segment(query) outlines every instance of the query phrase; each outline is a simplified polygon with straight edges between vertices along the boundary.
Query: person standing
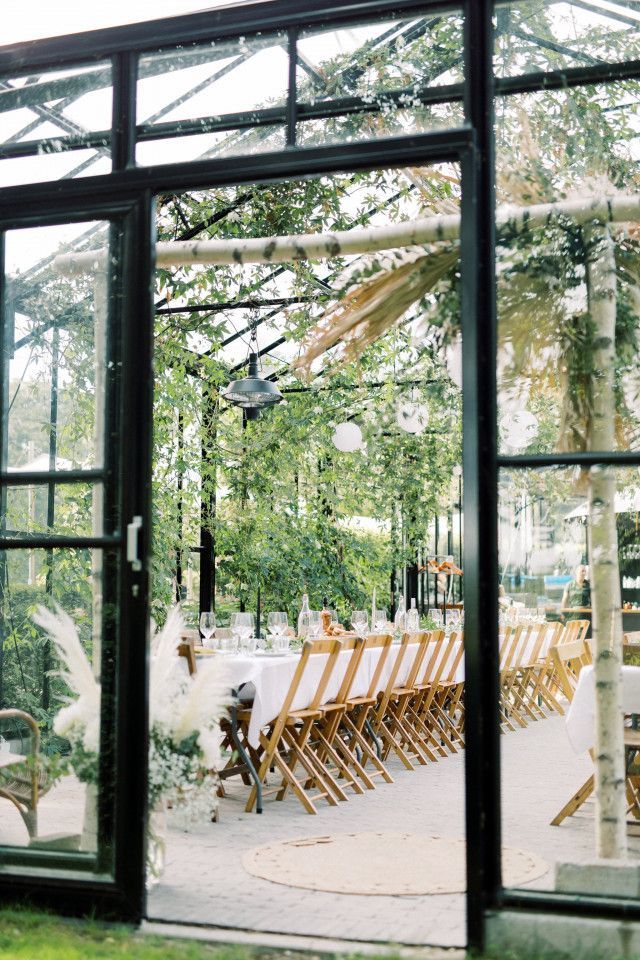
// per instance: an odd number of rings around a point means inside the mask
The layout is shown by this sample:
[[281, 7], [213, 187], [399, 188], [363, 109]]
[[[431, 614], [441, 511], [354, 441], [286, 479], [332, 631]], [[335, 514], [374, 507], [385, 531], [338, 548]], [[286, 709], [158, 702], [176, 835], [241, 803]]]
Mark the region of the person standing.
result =
[[588, 578], [588, 567], [584, 564], [580, 564], [576, 567], [574, 578], [566, 584], [562, 599], [561, 610], [567, 620], [582, 618], [584, 613], [574, 608], [590, 608], [591, 604], [590, 593], [590, 584]]

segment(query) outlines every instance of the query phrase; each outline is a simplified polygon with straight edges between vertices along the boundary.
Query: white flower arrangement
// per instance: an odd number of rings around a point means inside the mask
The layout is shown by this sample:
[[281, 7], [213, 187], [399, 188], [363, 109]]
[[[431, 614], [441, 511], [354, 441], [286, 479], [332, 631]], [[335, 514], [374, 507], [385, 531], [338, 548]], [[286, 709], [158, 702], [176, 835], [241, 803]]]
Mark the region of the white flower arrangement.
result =
[[[213, 815], [217, 806], [218, 769], [220, 761], [220, 743], [219, 720], [229, 700], [229, 688], [225, 680], [222, 658], [209, 658], [193, 677], [189, 675], [177, 651], [184, 624], [179, 606], [169, 612], [164, 628], [159, 631], [152, 625], [149, 701], [150, 706], [149, 804], [151, 810], [162, 801], [170, 801], [176, 818], [183, 826]], [[100, 684], [95, 676], [72, 619], [56, 604], [55, 612], [40, 606], [33, 620], [48, 633], [56, 648], [61, 664], [59, 673], [75, 696], [56, 715], [53, 726], [56, 733], [68, 739], [71, 745], [71, 766], [83, 782], [96, 783], [100, 733]]]

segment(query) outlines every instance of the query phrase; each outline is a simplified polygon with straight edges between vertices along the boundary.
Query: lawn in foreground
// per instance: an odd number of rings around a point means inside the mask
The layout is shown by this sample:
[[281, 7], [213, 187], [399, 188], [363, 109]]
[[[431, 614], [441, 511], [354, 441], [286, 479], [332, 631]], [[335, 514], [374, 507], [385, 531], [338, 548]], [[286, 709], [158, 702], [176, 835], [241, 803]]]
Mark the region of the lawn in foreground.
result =
[[[130, 927], [119, 925], [106, 925], [95, 922], [65, 920], [50, 914], [20, 909], [0, 909], [0, 960], [105, 960], [120, 958], [128, 960], [255, 960], [259, 953], [243, 947], [213, 945], [183, 940], [167, 939], [141, 934]], [[273, 960], [283, 954], [261, 950], [259, 954], [261, 960]], [[291, 960], [295, 956], [287, 951], [287, 960]], [[305, 960], [309, 960], [310, 955], [305, 955]]]

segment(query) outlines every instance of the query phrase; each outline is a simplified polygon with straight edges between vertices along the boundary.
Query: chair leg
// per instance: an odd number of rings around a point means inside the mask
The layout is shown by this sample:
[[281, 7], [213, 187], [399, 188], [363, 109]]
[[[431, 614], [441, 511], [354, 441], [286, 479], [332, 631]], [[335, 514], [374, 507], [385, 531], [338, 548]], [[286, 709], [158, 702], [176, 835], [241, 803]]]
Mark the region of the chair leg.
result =
[[580, 808], [593, 792], [595, 787], [595, 779], [593, 774], [587, 780], [558, 813], [551, 822], [551, 825], [560, 825], [566, 818], [574, 813]]

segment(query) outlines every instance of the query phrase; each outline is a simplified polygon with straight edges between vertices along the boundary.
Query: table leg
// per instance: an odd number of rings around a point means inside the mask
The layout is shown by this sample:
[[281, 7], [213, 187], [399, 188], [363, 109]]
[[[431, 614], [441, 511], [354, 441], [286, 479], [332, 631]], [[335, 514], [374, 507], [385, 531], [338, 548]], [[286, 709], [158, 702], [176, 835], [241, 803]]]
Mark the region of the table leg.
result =
[[238, 702], [237, 693], [234, 689], [232, 703], [230, 707], [231, 727], [231, 733], [232, 741], [247, 768], [256, 788], [256, 814], [262, 814], [262, 786], [254, 766], [238, 735], [237, 716], [237, 706]]

